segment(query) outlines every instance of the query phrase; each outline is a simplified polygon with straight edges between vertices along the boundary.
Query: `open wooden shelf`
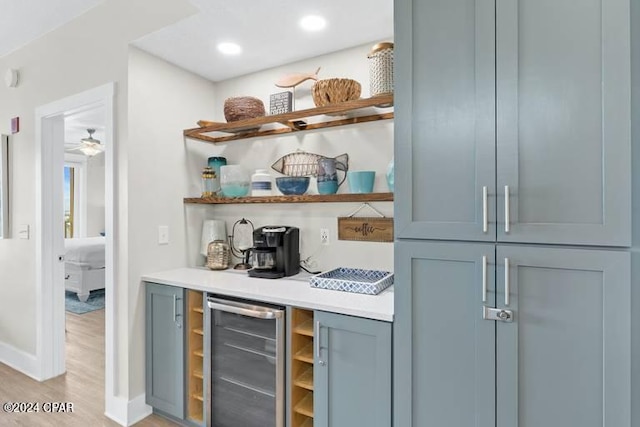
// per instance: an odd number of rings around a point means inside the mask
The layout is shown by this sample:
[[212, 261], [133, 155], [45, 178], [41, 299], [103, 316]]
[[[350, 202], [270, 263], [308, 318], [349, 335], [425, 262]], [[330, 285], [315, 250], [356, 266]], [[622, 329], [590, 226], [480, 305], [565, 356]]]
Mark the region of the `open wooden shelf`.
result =
[[313, 364], [313, 344], [309, 344], [298, 351], [294, 354], [293, 358], [296, 360], [302, 361], [306, 363]]
[[[182, 131], [185, 137], [196, 139], [211, 143], [218, 143], [249, 138], [283, 134], [375, 121], [392, 119], [394, 116], [393, 112], [381, 112], [375, 109], [375, 115], [367, 112], [363, 115], [333, 118], [323, 117], [320, 121], [311, 123], [307, 120], [322, 115], [334, 116], [338, 115], [344, 116], [355, 111], [373, 107], [392, 105], [393, 101], [393, 95], [382, 95], [380, 96], [334, 104], [327, 106], [307, 109], [281, 114], [259, 117], [231, 122], [214, 122], [202, 120], [198, 122], [199, 127]], [[267, 129], [260, 129], [263, 125], [278, 125]], [[384, 107], [385, 111], [389, 107]]]
[[307, 320], [302, 323], [298, 325], [294, 326], [293, 332], [297, 334], [302, 335], [313, 337], [314, 332], [313, 329], [313, 320], [311, 319], [312, 320]]
[[311, 366], [305, 370], [302, 374], [295, 378], [293, 382], [296, 386], [304, 388], [308, 390], [313, 391], [314, 387], [313, 382], [313, 367]]
[[291, 400], [292, 404], [290, 410], [291, 427], [298, 427], [313, 426], [313, 416], [314, 362], [313, 358], [314, 344], [314, 312], [309, 310], [294, 308], [291, 311], [291, 330], [290, 335], [291, 349], [290, 374]]
[[313, 417], [313, 393], [308, 393], [299, 403], [294, 406], [294, 411], [301, 414], [305, 415], [309, 417]]
[[184, 203], [189, 204], [235, 204], [258, 203], [303, 203], [326, 202], [369, 202], [390, 201], [394, 201], [393, 193], [389, 192], [383, 192], [379, 193], [362, 193], [356, 194], [346, 193], [342, 194], [316, 195], [299, 195], [279, 196], [241, 197], [231, 198], [219, 197], [197, 198], [184, 198]]
[[202, 425], [204, 411], [203, 404], [204, 378], [203, 372], [204, 368], [203, 352], [204, 344], [204, 311], [203, 309], [204, 297], [203, 293], [199, 291], [187, 290], [187, 304], [188, 310], [187, 323], [186, 327], [192, 332], [187, 335], [187, 346], [188, 350], [187, 359], [187, 390], [186, 409], [187, 419]]

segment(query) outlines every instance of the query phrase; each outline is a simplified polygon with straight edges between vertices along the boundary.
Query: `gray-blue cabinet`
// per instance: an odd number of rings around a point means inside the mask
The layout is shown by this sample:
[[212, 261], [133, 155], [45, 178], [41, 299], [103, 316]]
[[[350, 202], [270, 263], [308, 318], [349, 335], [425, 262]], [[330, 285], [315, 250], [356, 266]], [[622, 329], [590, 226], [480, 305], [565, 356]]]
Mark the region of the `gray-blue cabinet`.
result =
[[396, 237], [402, 238], [594, 245], [603, 246], [629, 246], [631, 237], [630, 42], [629, 0], [586, 1], [564, 0], [395, 0], [395, 85]]
[[446, 426], [451, 427], [495, 427], [495, 324], [482, 319], [482, 305], [494, 306], [495, 299], [495, 248], [493, 244], [472, 243], [396, 242], [395, 263], [394, 376], [394, 427]]
[[396, 243], [396, 319], [394, 323], [394, 426], [503, 427], [546, 426], [630, 427], [631, 395], [630, 372], [630, 258], [628, 252], [616, 251], [450, 242], [402, 241]]
[[391, 323], [319, 311], [315, 311], [314, 351], [313, 380], [314, 384], [313, 399], [314, 427], [366, 426], [371, 427], [389, 427], [391, 423], [391, 409], [392, 389], [391, 374], [392, 330]]
[[496, 321], [497, 427], [545, 426], [631, 427], [631, 385], [630, 254], [625, 252], [497, 245], [497, 270], [496, 309], [512, 312], [512, 322]]
[[149, 283], [145, 283], [146, 295], [146, 402], [155, 409], [179, 419], [184, 419], [185, 384], [184, 345], [184, 288]]

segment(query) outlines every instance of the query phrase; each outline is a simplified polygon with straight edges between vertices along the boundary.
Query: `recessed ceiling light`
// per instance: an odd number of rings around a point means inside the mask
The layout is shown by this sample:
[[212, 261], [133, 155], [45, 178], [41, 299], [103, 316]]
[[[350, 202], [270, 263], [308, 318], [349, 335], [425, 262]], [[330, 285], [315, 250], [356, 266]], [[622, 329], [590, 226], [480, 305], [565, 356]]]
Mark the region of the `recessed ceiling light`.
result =
[[241, 46], [235, 43], [229, 42], [218, 43], [217, 47], [220, 52], [226, 55], [236, 55], [241, 54], [242, 50]]
[[322, 16], [316, 15], [307, 15], [301, 19], [299, 23], [302, 28], [307, 31], [319, 31], [325, 28], [326, 24], [326, 20]]

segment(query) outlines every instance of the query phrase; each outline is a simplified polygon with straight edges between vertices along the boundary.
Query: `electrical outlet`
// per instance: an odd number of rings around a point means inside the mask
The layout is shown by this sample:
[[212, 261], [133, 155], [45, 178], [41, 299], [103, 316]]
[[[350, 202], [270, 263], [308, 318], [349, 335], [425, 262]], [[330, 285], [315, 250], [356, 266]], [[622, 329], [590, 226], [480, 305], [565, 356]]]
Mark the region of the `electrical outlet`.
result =
[[321, 228], [320, 231], [320, 241], [322, 245], [329, 245], [329, 229], [325, 228]]
[[158, 244], [163, 245], [165, 245], [169, 243], [169, 227], [167, 226], [159, 226], [158, 229]]

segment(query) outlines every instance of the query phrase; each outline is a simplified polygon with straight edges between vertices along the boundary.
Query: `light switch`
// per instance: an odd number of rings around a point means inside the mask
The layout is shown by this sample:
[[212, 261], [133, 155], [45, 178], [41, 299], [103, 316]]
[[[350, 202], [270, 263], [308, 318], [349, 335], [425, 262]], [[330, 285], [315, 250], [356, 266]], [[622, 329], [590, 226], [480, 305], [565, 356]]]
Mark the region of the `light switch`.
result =
[[167, 226], [159, 226], [158, 231], [158, 244], [163, 245], [165, 245], [169, 243], [169, 227]]

